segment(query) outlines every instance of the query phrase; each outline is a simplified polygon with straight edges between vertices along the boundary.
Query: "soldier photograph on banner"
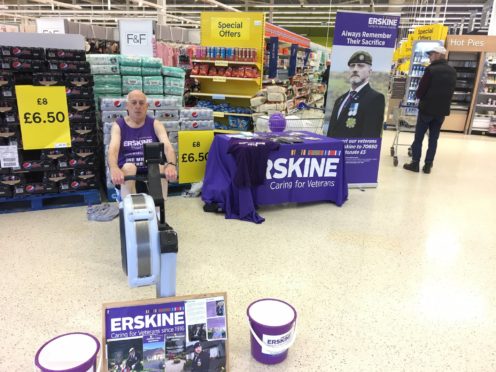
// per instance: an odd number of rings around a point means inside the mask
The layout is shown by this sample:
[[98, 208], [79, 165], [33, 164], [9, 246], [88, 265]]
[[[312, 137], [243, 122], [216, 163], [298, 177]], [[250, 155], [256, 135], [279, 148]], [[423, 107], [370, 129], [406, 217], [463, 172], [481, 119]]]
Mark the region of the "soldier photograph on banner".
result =
[[327, 97], [328, 101], [326, 106], [330, 112], [328, 136], [338, 138], [374, 138], [381, 137], [384, 119], [385, 99], [387, 95], [391, 65], [391, 54], [388, 49], [385, 56], [380, 48], [362, 47], [358, 48], [335, 46], [332, 54], [342, 57], [332, 62], [329, 81], [331, 87]]
[[345, 146], [346, 171], [349, 185], [353, 187], [377, 187], [381, 142], [387, 97], [399, 22], [399, 16], [374, 13], [348, 12], [337, 12], [329, 75], [324, 128], [324, 132], [329, 137], [343, 139]]

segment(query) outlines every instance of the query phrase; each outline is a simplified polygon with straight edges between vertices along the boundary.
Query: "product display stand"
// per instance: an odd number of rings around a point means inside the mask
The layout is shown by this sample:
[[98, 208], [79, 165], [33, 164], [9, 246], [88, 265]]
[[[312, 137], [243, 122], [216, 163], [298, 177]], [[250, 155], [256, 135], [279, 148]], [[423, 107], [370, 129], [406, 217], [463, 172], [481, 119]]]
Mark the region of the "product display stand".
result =
[[496, 135], [496, 53], [485, 53], [484, 66], [481, 73], [480, 83], [476, 100], [472, 123], [470, 130], [470, 134], [477, 133], [492, 135]]
[[309, 77], [310, 85], [310, 93], [309, 98], [307, 103], [309, 106], [322, 108], [324, 104], [324, 95], [326, 87], [324, 82], [322, 82], [322, 75], [324, 72], [326, 67], [325, 62], [321, 64], [323, 52], [319, 51], [315, 51], [312, 49], [309, 56], [306, 67], [305, 67]]
[[[0, 132], [7, 135], [1, 135], [2, 146], [16, 146], [20, 166], [15, 167], [4, 160], [0, 173], [0, 188], [3, 199], [0, 203], [0, 211], [31, 210], [85, 204], [96, 204], [100, 202], [98, 175], [99, 154], [94, 101], [92, 97], [92, 85], [93, 81], [84, 51], [84, 38], [78, 35], [22, 34], [0, 34], [0, 45], [2, 45], [1, 97]], [[21, 97], [16, 94], [16, 88], [22, 86], [31, 86], [35, 89], [50, 86], [65, 86], [68, 111], [49, 112], [46, 116], [33, 107], [33, 112], [25, 113], [21, 119], [17, 113], [20, 100], [28, 100], [33, 97]], [[55, 122], [64, 122], [64, 117], [68, 118], [70, 130], [70, 142], [62, 143], [55, 148], [47, 146], [39, 147], [28, 146], [29, 150], [25, 149], [19, 130], [21, 121], [43, 125]], [[56, 100], [41, 98], [34, 102], [38, 105], [52, 104]]]
[[[264, 27], [263, 14], [246, 12], [237, 14], [227, 13], [202, 13], [201, 42], [193, 61], [193, 66], [190, 77], [198, 83], [190, 95], [197, 98], [197, 106], [212, 109], [215, 120], [215, 128], [220, 129], [251, 130], [253, 125], [250, 107], [250, 99], [262, 88], [263, 58], [263, 31]], [[217, 30], [211, 26], [212, 17], [223, 17], [224, 22], [215, 21], [216, 26], [220, 23], [249, 28], [242, 28], [239, 35], [243, 40], [238, 40], [235, 32], [226, 37], [225, 31], [221, 29]]]
[[[310, 52], [309, 48], [304, 48], [297, 46], [296, 58], [291, 60], [290, 52], [292, 45], [286, 42], [279, 41], [277, 53], [277, 76], [273, 79], [268, 78], [269, 73], [267, 69], [271, 53], [266, 51], [265, 58], [265, 65], [266, 70], [263, 74], [267, 77], [263, 82], [263, 86], [277, 85], [285, 87], [287, 91], [288, 97], [286, 104], [287, 110], [292, 110], [299, 104], [303, 102], [312, 106], [323, 106], [323, 94], [325, 87], [319, 83], [319, 74], [314, 72], [312, 65], [311, 60], [315, 58], [315, 54]], [[294, 75], [289, 76], [289, 71], [295, 71]], [[266, 43], [270, 46], [270, 39], [266, 38]], [[308, 58], [305, 57], [308, 52]]]
[[445, 122], [443, 125], [443, 130], [451, 130], [461, 132], [465, 130], [471, 107], [475, 86], [476, 78], [478, 74], [478, 62], [479, 58], [478, 53], [458, 52], [450, 52], [448, 58], [448, 63], [457, 71], [457, 80], [454, 94], [452, 100], [450, 116], [446, 118]]
[[496, 93], [496, 85], [493, 74], [492, 57], [496, 51], [496, 36], [462, 35], [447, 35], [446, 46], [448, 53], [448, 62], [457, 72], [457, 80], [450, 113], [443, 124], [443, 130], [477, 134], [489, 134], [493, 117], [496, 110], [493, 104], [494, 98], [491, 94]]
[[[245, 130], [250, 129], [251, 120], [251, 110], [245, 109], [248, 101], [259, 89], [261, 80], [260, 74], [261, 64], [255, 61], [252, 55], [253, 51], [243, 50], [243, 53], [250, 53], [250, 58], [242, 58], [250, 60], [246, 61], [227, 60], [222, 58], [226, 50], [238, 52], [238, 48], [210, 47], [204, 47], [209, 50], [222, 51], [219, 59], [197, 59], [193, 60], [193, 69], [190, 77], [198, 81], [200, 91], [192, 92], [190, 94], [195, 97], [200, 98], [197, 105], [201, 107], [210, 108], [214, 110], [214, 116], [218, 123], [216, 128], [229, 129], [241, 129]], [[238, 77], [242, 70], [244, 76], [249, 69], [251, 76], [258, 75], [258, 77]], [[223, 103], [217, 101], [227, 101]], [[207, 103], [214, 101], [212, 104]], [[223, 119], [227, 119], [226, 123]]]

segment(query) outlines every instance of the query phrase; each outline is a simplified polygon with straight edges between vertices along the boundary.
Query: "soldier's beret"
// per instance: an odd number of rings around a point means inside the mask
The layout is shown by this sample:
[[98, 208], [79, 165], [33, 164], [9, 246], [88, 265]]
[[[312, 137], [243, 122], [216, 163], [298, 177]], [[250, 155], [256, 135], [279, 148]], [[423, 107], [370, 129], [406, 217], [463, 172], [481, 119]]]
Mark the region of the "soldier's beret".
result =
[[365, 63], [371, 65], [372, 65], [372, 57], [368, 52], [364, 51], [356, 51], [350, 58], [348, 62], [348, 67], [350, 64], [357, 63]]

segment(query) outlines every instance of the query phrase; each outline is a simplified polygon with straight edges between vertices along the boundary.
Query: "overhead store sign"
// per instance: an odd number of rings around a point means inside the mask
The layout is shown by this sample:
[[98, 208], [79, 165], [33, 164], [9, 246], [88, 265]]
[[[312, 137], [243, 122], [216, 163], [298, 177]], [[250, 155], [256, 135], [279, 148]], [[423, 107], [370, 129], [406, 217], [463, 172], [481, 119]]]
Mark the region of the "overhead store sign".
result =
[[260, 41], [263, 40], [264, 28], [264, 14], [260, 12], [203, 12], [201, 15], [201, 44], [211, 46], [238, 47], [247, 47], [260, 49], [261, 45]]
[[290, 56], [288, 72], [288, 76], [291, 77], [295, 75], [296, 73], [298, 48], [298, 44], [292, 44], [290, 50]]
[[266, 22], [265, 31], [265, 37], [278, 37], [280, 41], [286, 42], [292, 44], [297, 44], [302, 47], [309, 48], [310, 46], [310, 40], [304, 37], [297, 34], [275, 25]]
[[410, 58], [412, 51], [413, 42], [417, 40], [445, 40], [448, 32], [448, 27], [441, 24], [432, 24], [430, 25], [426, 25], [415, 27], [413, 33], [408, 34], [408, 40], [401, 43], [399, 50], [395, 55], [394, 59], [396, 60], [401, 58], [408, 59]]
[[414, 29], [413, 36], [413, 40], [445, 40], [448, 32], [448, 27], [441, 24], [434, 24], [428, 25], [419, 26]]
[[251, 25], [250, 22], [244, 22], [242, 18], [237, 19], [233, 18], [226, 18], [224, 17], [220, 18], [212, 17], [211, 31], [212, 35], [216, 33], [218, 38], [223, 39], [228, 38], [232, 38], [239, 41], [248, 40], [250, 36]]
[[496, 36], [489, 36], [483, 35], [479, 36], [475, 35], [448, 35], [446, 42], [446, 48], [450, 51], [460, 51], [489, 52], [494, 52], [496, 49]]
[[278, 38], [276, 37], [272, 37], [270, 38], [269, 47], [270, 52], [269, 57], [269, 78], [275, 78], [277, 75], [278, 50]]
[[66, 24], [68, 24], [67, 20], [60, 18], [37, 18], [36, 21], [37, 33], [63, 34], [67, 33], [66, 32]]
[[121, 54], [133, 56], [144, 56], [153, 57], [153, 20], [149, 19], [140, 20], [132, 19], [119, 19], [119, 30]]
[[404, 44], [403, 54], [405, 58], [410, 58], [412, 52], [413, 46], [413, 36], [414, 35], [410, 34], [408, 35], [408, 39]]

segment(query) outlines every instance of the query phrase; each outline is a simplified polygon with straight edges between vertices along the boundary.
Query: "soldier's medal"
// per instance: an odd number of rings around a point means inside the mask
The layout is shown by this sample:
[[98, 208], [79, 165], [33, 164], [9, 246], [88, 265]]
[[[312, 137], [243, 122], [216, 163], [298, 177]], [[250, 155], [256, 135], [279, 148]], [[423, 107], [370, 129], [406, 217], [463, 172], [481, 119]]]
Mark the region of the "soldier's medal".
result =
[[348, 115], [349, 116], [356, 116], [358, 111], [358, 106], [359, 106], [358, 102], [352, 102], [349, 108]]
[[346, 122], [346, 127], [352, 129], [350, 128], [354, 128], [356, 125], [356, 117], [348, 117], [347, 121]]

